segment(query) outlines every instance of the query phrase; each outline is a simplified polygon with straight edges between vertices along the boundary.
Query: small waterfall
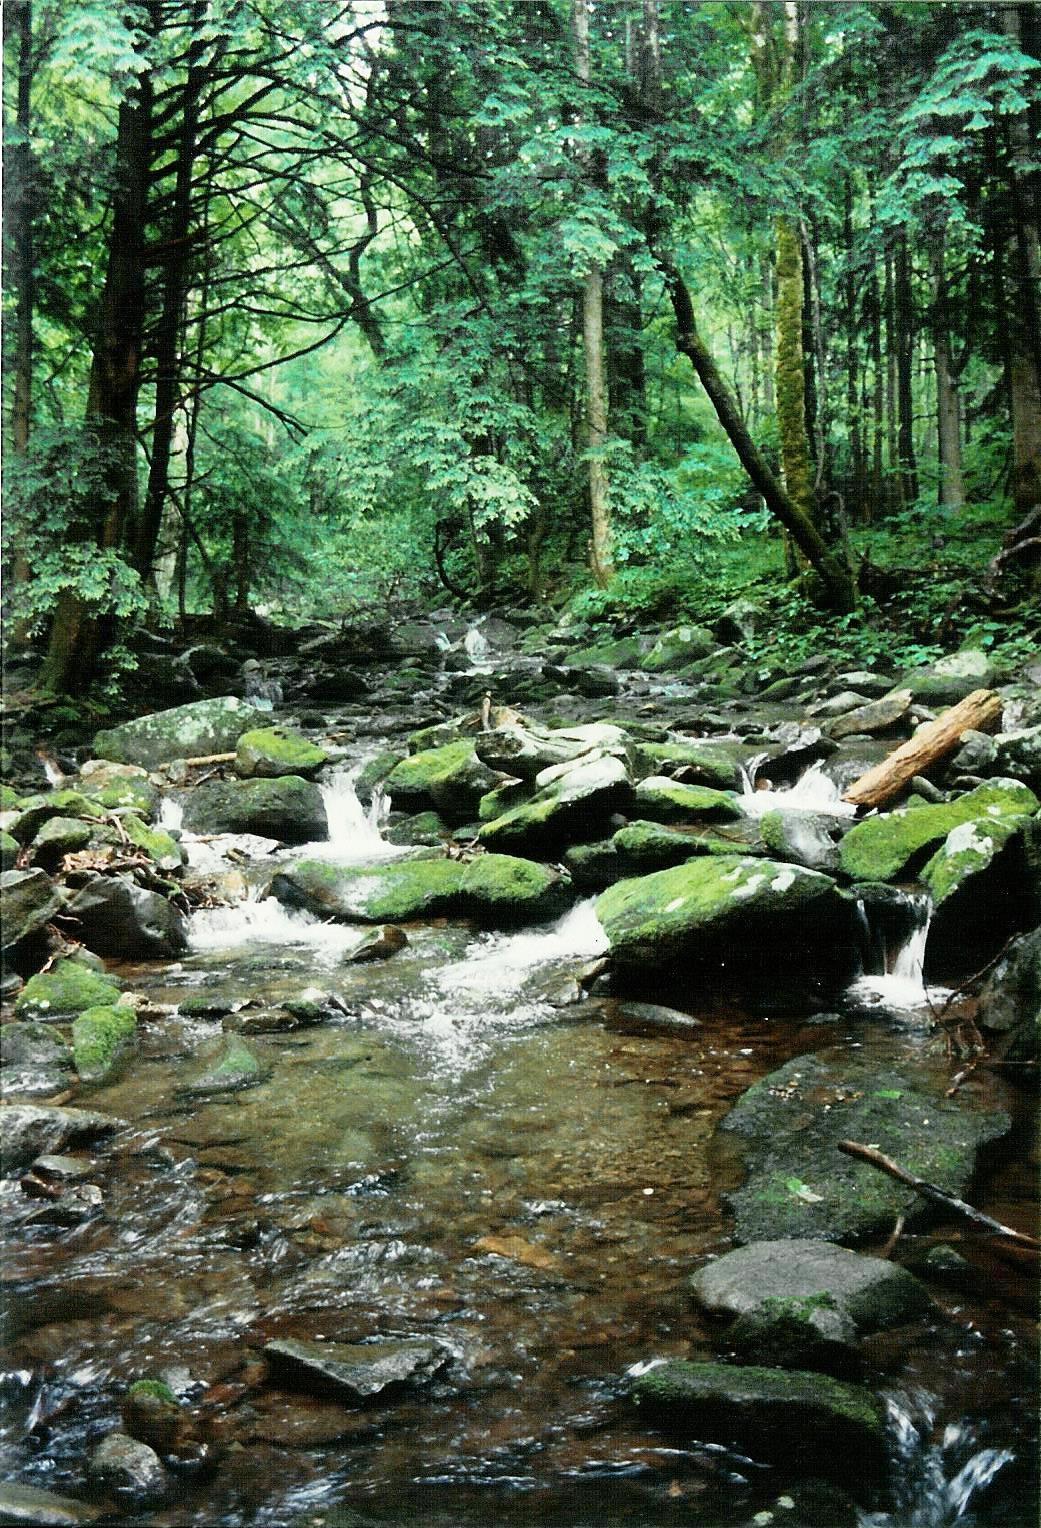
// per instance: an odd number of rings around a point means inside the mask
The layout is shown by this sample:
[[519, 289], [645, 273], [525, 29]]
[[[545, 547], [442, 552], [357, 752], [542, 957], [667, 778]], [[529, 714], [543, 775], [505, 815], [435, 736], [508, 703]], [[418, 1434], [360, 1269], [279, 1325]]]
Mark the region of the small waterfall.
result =
[[518, 991], [535, 970], [555, 962], [588, 960], [606, 952], [609, 943], [596, 915], [594, 901], [590, 899], [578, 904], [551, 926], [508, 935], [491, 935], [463, 961], [445, 967], [439, 974], [439, 983], [445, 991], [461, 994], [496, 996]]
[[741, 802], [742, 807], [748, 815], [757, 818], [774, 809], [812, 811], [836, 817], [853, 817], [857, 809], [855, 805], [843, 800], [838, 785], [824, 773], [820, 760], [810, 766], [791, 787], [778, 789], [757, 789], [755, 783], [756, 772], [768, 756], [764, 755], [752, 760], [745, 772]]
[[158, 826], [168, 831], [181, 831], [183, 824], [184, 808], [182, 803], [169, 795], [164, 795], [160, 802], [157, 821]]
[[1008, 1449], [980, 1448], [976, 1430], [965, 1420], [947, 1424], [939, 1436], [935, 1435], [935, 1409], [930, 1397], [921, 1392], [910, 1396], [897, 1394], [886, 1397], [889, 1426], [897, 1460], [896, 1480], [897, 1508], [892, 1512], [858, 1513], [858, 1528], [951, 1528], [962, 1520], [971, 1502], [1015, 1456]]
[[321, 963], [334, 963], [358, 943], [358, 927], [323, 922], [306, 912], [287, 909], [272, 896], [257, 900], [254, 894], [233, 905], [199, 909], [192, 916], [188, 935], [193, 952], [226, 951], [246, 944], [268, 944], [282, 946], [307, 946]]
[[358, 863], [395, 857], [408, 851], [386, 842], [381, 831], [391, 808], [390, 798], [382, 784], [375, 787], [368, 807], [363, 806], [357, 794], [356, 783], [361, 766], [336, 770], [328, 782], [320, 786], [329, 826], [329, 841], [307, 846], [308, 855], [318, 854], [346, 863]]
[[[865, 974], [852, 986], [853, 995], [870, 1003], [898, 1009], [913, 1009], [925, 1007], [947, 995], [948, 988], [927, 987], [924, 980], [924, 967], [927, 943], [933, 912], [932, 900], [926, 892], [902, 894], [901, 904], [907, 915], [910, 927], [899, 945], [893, 950], [883, 947], [883, 971]], [[870, 929], [870, 919], [862, 906], [866, 924]]]
[[471, 663], [475, 668], [479, 668], [486, 663], [489, 655], [489, 643], [478, 625], [474, 625], [467, 631], [463, 644], [464, 650]]

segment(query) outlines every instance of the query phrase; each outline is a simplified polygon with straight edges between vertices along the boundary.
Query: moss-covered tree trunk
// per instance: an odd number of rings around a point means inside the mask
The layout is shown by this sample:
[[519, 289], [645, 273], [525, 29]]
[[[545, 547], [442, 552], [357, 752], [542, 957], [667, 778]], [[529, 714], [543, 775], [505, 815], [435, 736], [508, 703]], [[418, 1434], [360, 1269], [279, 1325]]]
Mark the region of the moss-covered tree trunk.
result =
[[779, 439], [785, 486], [790, 499], [808, 519], [814, 520], [813, 476], [805, 412], [805, 360], [803, 344], [803, 265], [799, 232], [791, 219], [778, 219], [776, 231], [777, 265], [776, 342], [775, 390]]

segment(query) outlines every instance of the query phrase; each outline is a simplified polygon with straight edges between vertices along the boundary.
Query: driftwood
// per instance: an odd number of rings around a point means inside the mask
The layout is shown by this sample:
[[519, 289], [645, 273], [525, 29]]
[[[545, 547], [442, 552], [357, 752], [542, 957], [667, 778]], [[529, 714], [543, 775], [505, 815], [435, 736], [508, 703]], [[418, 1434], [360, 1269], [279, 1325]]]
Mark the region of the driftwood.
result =
[[228, 752], [190, 758], [180, 761], [189, 767], [197, 767], [220, 764], [234, 761], [237, 756], [235, 752]]
[[919, 731], [884, 760], [861, 776], [845, 791], [843, 799], [859, 806], [878, 807], [895, 797], [917, 775], [922, 774], [956, 749], [965, 731], [972, 730], [988, 732], [998, 729], [1002, 713], [1002, 701], [993, 691], [981, 689], [973, 692]]
[[847, 1140], [837, 1142], [838, 1149], [847, 1155], [863, 1161], [911, 1188], [918, 1194], [965, 1218], [991, 1235], [998, 1236], [1034, 1251], [1041, 1251], [1041, 1240], [1002, 1224], [959, 1198], [914, 1175], [873, 1147]]

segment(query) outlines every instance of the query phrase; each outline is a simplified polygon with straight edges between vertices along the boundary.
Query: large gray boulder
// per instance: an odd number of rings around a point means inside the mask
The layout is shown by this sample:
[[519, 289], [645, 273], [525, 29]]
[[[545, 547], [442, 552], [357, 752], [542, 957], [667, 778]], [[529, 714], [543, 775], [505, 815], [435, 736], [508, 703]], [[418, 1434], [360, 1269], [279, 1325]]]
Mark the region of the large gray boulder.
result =
[[738, 1249], [703, 1267], [691, 1278], [691, 1290], [698, 1305], [712, 1316], [731, 1319], [727, 1345], [761, 1363], [803, 1368], [846, 1368], [861, 1336], [911, 1320], [931, 1308], [930, 1296], [915, 1277], [894, 1263], [814, 1240], [785, 1239], [754, 1243]]
[[11, 870], [0, 873], [0, 926], [2, 930], [2, 944], [5, 951], [13, 948], [26, 938], [40, 930], [63, 908], [63, 898], [59, 889], [42, 869], [35, 868], [27, 870]]
[[252, 834], [294, 844], [325, 840], [329, 837], [328, 820], [320, 789], [314, 782], [292, 775], [280, 777], [206, 782], [189, 794], [185, 803], [184, 826], [191, 832], [203, 834]]
[[103, 1490], [111, 1491], [119, 1498], [137, 1504], [143, 1504], [161, 1498], [166, 1489], [168, 1476], [162, 1462], [157, 1453], [145, 1443], [117, 1431], [109, 1434], [101, 1441], [88, 1462], [86, 1471], [88, 1479]]
[[151, 769], [175, 759], [198, 757], [233, 751], [241, 734], [263, 724], [263, 714], [237, 697], [225, 696], [196, 702], [147, 715], [113, 728], [99, 731], [94, 738], [94, 752], [99, 758]]
[[167, 959], [179, 954], [188, 948], [187, 924], [182, 914], [165, 898], [121, 876], [94, 875], [73, 895], [66, 908], [68, 915], [78, 920], [78, 935], [88, 948], [103, 956], [126, 959]]
[[1014, 942], [990, 975], [980, 997], [979, 1023], [981, 1027], [1004, 1036], [1000, 1047], [1003, 1058], [1020, 1063], [1036, 1063], [1041, 1053], [1041, 928], [1037, 928]]

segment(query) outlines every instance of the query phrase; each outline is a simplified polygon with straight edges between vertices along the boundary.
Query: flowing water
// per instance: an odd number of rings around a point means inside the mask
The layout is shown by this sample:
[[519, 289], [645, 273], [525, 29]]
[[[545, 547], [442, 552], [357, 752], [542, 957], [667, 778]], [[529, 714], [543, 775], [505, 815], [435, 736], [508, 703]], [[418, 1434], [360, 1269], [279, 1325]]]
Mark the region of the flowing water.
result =
[[[6, 1184], [8, 1355], [0, 1383], [9, 1405], [2, 1466], [9, 1478], [81, 1495], [85, 1454], [113, 1426], [128, 1381], [163, 1374], [190, 1402], [212, 1463], [177, 1476], [175, 1499], [137, 1513], [134, 1523], [269, 1528], [318, 1523], [339, 1502], [380, 1523], [438, 1528], [698, 1524], [799, 1523], [780, 1476], [721, 1448], [675, 1441], [644, 1426], [619, 1397], [621, 1376], [655, 1356], [711, 1357], [716, 1347], [684, 1293], [690, 1271], [729, 1243], [708, 1167], [713, 1127], [740, 1092], [792, 1055], [821, 1045], [820, 1025], [696, 1007], [705, 1022], [685, 1035], [620, 1024], [614, 1008], [584, 997], [575, 976], [605, 945], [591, 902], [580, 903], [553, 924], [506, 936], [438, 922], [409, 927], [409, 946], [382, 964], [345, 965], [350, 932], [281, 906], [262, 894], [271, 854], [243, 872], [239, 902], [193, 915], [190, 952], [177, 962], [122, 967], [120, 977], [146, 999], [139, 1055], [126, 1075], [88, 1100], [130, 1122], [113, 1147], [96, 1153], [105, 1216], [68, 1229], [33, 1220], [40, 1206]], [[908, 1339], [899, 1367], [928, 1402], [891, 1401], [893, 1434], [903, 1451], [901, 1515], [862, 1517], [862, 1528], [1032, 1522], [1029, 1483], [988, 1501], [1019, 1467], [1029, 1316], [976, 1301]], [[453, 1354], [445, 1380], [404, 1402], [362, 1411], [267, 1384], [256, 1358], [271, 1337], [347, 1340], [416, 1333], [438, 1336]], [[194, 1098], [190, 1090], [207, 1049], [258, 1000], [267, 1005], [305, 994], [332, 994], [328, 1023], [287, 1033], [248, 1036], [266, 1080], [242, 1092]], [[357, 861], [390, 854], [378, 831], [387, 804], [359, 805], [348, 770], [324, 788], [332, 838], [324, 852]], [[871, 1046], [880, 1026], [854, 1013], [836, 1020], [828, 1042]], [[994, 1415], [993, 1437], [980, 1436], [980, 1414]]]

